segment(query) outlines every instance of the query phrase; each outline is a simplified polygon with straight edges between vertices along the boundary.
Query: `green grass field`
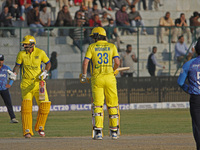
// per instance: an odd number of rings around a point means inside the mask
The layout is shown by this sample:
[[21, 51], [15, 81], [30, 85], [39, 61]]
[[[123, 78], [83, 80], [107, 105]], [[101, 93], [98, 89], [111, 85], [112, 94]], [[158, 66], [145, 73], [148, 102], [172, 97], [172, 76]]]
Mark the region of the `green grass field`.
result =
[[[191, 133], [192, 131], [190, 114], [189, 113], [189, 109], [160, 109], [156, 110], [137, 110], [121, 111], [121, 131], [122, 135], [154, 134], [171, 133]], [[78, 136], [91, 136], [92, 125], [91, 122], [91, 111], [70, 111], [68, 112], [50, 112], [46, 125], [45, 132], [46, 130], [46, 136], [51, 137], [55, 137]], [[21, 114], [16, 112], [17, 119], [21, 122], [17, 124], [13, 124], [9, 123], [9, 118], [8, 113], [0, 113], [0, 138], [9, 137], [22, 137], [22, 133]], [[107, 112], [105, 112], [104, 129], [104, 134], [108, 135], [108, 117]], [[36, 121], [36, 112], [33, 112], [33, 128], [34, 130], [34, 125]], [[34, 137], [39, 137], [36, 133]]]

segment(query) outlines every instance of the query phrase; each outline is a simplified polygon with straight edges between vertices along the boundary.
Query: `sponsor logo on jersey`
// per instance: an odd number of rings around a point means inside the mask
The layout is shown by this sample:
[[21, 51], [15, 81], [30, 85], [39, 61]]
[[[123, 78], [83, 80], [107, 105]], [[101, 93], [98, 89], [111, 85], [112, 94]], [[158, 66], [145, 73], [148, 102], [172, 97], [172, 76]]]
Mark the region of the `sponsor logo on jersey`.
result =
[[39, 56], [35, 56], [35, 59], [39, 59]]
[[6, 74], [0, 74], [0, 77], [6, 77]]

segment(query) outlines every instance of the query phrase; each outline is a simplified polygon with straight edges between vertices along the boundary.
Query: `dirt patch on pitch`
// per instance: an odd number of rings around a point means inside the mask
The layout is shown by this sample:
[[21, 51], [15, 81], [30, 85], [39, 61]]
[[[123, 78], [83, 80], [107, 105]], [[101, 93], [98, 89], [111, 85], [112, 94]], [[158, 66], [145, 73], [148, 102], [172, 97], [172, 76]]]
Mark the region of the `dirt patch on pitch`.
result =
[[194, 150], [195, 148], [195, 143], [193, 137], [191, 133], [186, 133], [188, 134], [166, 134], [144, 135], [140, 135], [124, 136], [126, 135], [120, 136], [121, 137], [117, 140], [112, 140], [110, 137], [106, 136], [101, 140], [100, 141], [92, 140], [91, 137], [55, 137], [47, 138], [49, 137], [41, 138], [34, 138], [34, 137], [30, 139], [18, 138], [4, 138], [0, 139], [1, 150], [12, 150], [10, 149], [19, 150], [74, 150], [94, 150], [99, 149], [108, 150], [112, 149], [121, 150], [129, 149], [134, 150]]

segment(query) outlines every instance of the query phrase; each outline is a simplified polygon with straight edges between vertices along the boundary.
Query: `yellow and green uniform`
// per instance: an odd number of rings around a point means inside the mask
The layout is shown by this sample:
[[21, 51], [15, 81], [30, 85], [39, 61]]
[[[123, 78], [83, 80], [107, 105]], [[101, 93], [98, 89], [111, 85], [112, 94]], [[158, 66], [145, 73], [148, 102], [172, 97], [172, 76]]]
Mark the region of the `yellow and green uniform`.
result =
[[51, 102], [49, 101], [47, 91], [45, 86], [45, 100], [41, 101], [39, 101], [39, 85], [40, 79], [39, 81], [39, 76], [42, 72], [42, 62], [46, 64], [48, 64], [50, 61], [45, 52], [42, 50], [34, 46], [34, 48], [32, 52], [31, 53], [27, 52], [24, 50], [19, 52], [16, 60], [16, 64], [21, 66], [22, 79], [20, 87], [21, 87], [22, 101], [22, 107], [21, 109], [22, 115], [23, 135], [29, 133], [33, 136], [32, 125], [32, 102], [33, 96], [34, 96], [39, 107], [38, 115], [37, 120], [35, 127], [36, 132], [40, 129], [40, 130], [44, 130], [44, 128], [49, 111]]
[[[116, 108], [114, 109], [109, 109], [108, 112], [109, 112], [109, 116], [115, 115], [119, 115], [118, 108], [117, 110], [118, 104], [117, 85], [115, 75], [114, 77], [113, 64], [113, 59], [117, 57], [119, 58], [119, 53], [118, 55], [117, 49], [115, 45], [106, 41], [98, 41], [98, 42], [91, 44], [88, 48], [86, 53], [85, 58], [90, 60], [91, 79], [91, 83], [93, 102], [93, 127], [96, 128], [103, 128], [103, 111], [104, 99], [106, 100], [106, 104], [108, 108]], [[110, 118], [110, 128], [114, 127], [113, 128], [117, 126], [118, 121], [119, 120]]]

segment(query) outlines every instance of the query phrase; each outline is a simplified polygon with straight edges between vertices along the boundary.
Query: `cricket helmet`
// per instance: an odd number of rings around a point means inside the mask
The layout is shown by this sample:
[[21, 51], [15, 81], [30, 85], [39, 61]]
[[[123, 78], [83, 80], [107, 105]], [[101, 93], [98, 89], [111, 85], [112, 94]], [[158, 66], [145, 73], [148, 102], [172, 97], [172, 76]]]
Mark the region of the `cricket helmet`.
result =
[[25, 44], [36, 44], [36, 41], [34, 37], [30, 35], [26, 35], [23, 39], [24, 40], [20, 43]]
[[92, 34], [91, 32], [90, 36], [93, 36], [98, 35], [96, 36], [101, 35], [106, 37], [106, 32], [104, 28], [100, 27], [95, 27], [94, 29], [93, 27]]

